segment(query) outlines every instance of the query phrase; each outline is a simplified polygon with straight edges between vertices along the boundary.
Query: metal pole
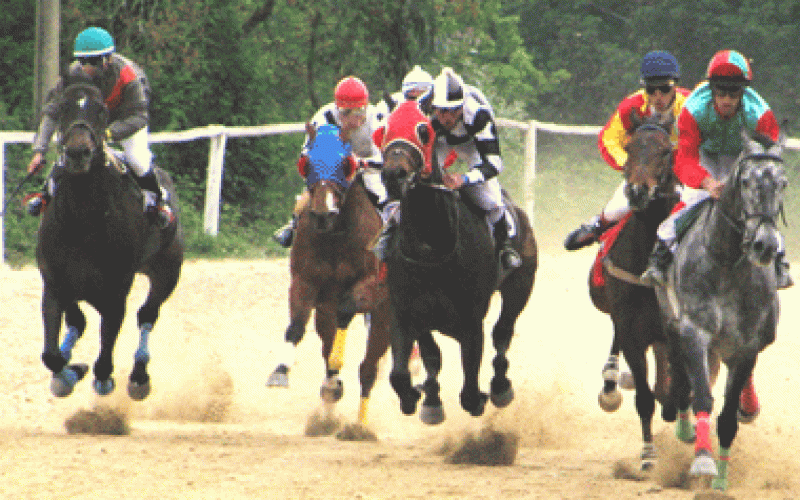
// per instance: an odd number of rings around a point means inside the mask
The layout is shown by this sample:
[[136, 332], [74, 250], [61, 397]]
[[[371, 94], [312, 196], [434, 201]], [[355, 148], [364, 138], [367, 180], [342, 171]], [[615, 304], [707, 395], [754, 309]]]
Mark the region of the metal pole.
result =
[[38, 124], [39, 115], [48, 91], [55, 86], [59, 76], [60, 14], [60, 0], [37, 0], [36, 31], [34, 69], [34, 116], [31, 117], [34, 122]]

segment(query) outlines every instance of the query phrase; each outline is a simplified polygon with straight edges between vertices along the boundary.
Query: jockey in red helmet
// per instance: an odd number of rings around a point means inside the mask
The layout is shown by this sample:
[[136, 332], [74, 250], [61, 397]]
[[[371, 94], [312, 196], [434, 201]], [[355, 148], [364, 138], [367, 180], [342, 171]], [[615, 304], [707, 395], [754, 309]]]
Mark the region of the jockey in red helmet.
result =
[[[684, 102], [689, 94], [689, 90], [676, 85], [681, 76], [679, 64], [673, 55], [664, 51], [651, 51], [643, 57], [640, 67], [640, 81], [643, 87], [628, 96], [622, 101], [601, 131], [598, 138], [598, 148], [603, 158], [613, 169], [621, 171], [628, 155], [625, 146], [633, 132], [632, 112], [640, 118], [672, 112], [676, 121]], [[564, 244], [567, 250], [577, 250], [595, 242], [605, 230], [617, 223], [631, 210], [625, 193], [626, 183], [624, 179], [601, 213], [571, 232], [567, 237]], [[677, 128], [671, 133], [673, 142], [677, 143]]]
[[[316, 112], [309, 122], [315, 129], [324, 124], [333, 124], [339, 126], [341, 138], [352, 146], [352, 150], [362, 171], [364, 183], [372, 201], [384, 218], [383, 210], [388, 200], [388, 195], [380, 177], [380, 169], [382, 165], [382, 157], [378, 148], [372, 141], [372, 135], [379, 126], [379, 119], [375, 106], [369, 103], [369, 92], [363, 81], [354, 76], [349, 76], [339, 81], [334, 90], [334, 101], [325, 105]], [[274, 233], [273, 239], [284, 248], [290, 247], [292, 243], [298, 215], [308, 202], [308, 194], [305, 189], [297, 198], [291, 220]], [[303, 161], [308, 141], [307, 136], [300, 154], [299, 165]]]
[[[664, 285], [665, 272], [672, 259], [672, 249], [678, 244], [679, 236], [676, 232], [675, 221], [707, 198], [718, 198], [742, 148], [741, 129], [746, 128], [749, 132], [777, 141], [780, 127], [768, 103], [751, 87], [752, 73], [749, 62], [741, 53], [733, 50], [723, 50], [716, 53], [709, 62], [706, 75], [707, 79], [694, 89], [686, 102], [678, 120], [679, 140], [675, 158], [675, 172], [678, 178], [685, 186], [678, 209], [660, 225], [658, 232], [658, 241], [652, 253], [648, 267], [642, 275], [642, 279], [654, 285]], [[791, 287], [793, 283], [785, 257], [784, 242], [782, 238], [776, 260], [778, 289]]]

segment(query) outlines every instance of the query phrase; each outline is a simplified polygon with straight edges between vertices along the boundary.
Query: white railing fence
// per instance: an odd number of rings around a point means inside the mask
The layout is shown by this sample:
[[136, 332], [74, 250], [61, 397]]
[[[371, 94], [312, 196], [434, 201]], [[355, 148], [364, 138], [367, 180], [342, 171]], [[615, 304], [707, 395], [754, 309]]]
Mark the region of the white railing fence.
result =
[[[270, 125], [231, 127], [219, 125], [213, 125], [176, 132], [154, 132], [150, 134], [150, 143], [165, 143], [184, 142], [202, 139], [209, 139], [209, 161], [206, 186], [203, 230], [208, 234], [214, 236], [218, 233], [222, 181], [223, 177], [225, 148], [228, 138], [265, 136], [294, 133], [304, 133], [304, 123], [291, 123]], [[524, 206], [528, 211], [532, 221], [535, 214], [535, 199], [534, 184], [536, 177], [536, 169], [537, 131], [571, 135], [597, 135], [602, 128], [598, 126], [553, 124], [532, 120], [527, 122], [498, 118], [497, 123], [499, 127], [519, 129], [525, 133], [524, 150]], [[8, 131], [0, 131], [0, 167], [4, 173], [7, 166], [5, 160], [6, 144], [21, 143], [32, 143], [34, 132]], [[4, 214], [0, 214], [0, 264], [4, 263], [5, 241]], [[4, 175], [0, 175], [0, 207], [5, 206], [6, 189], [4, 183]], [[787, 149], [800, 150], [800, 139], [789, 138], [787, 142]]]

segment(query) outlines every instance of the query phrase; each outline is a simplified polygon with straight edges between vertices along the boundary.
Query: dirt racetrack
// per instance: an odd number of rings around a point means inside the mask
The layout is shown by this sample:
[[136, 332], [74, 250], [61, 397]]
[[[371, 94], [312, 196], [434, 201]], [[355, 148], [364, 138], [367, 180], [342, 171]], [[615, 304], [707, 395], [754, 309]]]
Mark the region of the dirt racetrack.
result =
[[[510, 374], [518, 395], [512, 405], [499, 412], [489, 405], [483, 418], [470, 418], [457, 404], [461, 383], [460, 361], [454, 342], [438, 336], [445, 355], [441, 382], [447, 420], [437, 427], [425, 427], [416, 416], [403, 416], [387, 379], [390, 360], [385, 358], [372, 400], [370, 418], [377, 441], [344, 442], [332, 436], [306, 437], [305, 425], [319, 408], [319, 389], [323, 374], [319, 342], [311, 326], [297, 353], [290, 389], [268, 389], [264, 382], [274, 366], [273, 350], [282, 340], [287, 318], [287, 260], [187, 262], [177, 292], [164, 307], [151, 339], [153, 392], [145, 402], [130, 402], [124, 388], [136, 345], [135, 313], [146, 292], [146, 279], [137, 279], [115, 357], [116, 393], [101, 400], [91, 391], [90, 374], [69, 398], [57, 399], [49, 394], [49, 374], [41, 363], [42, 329], [39, 310], [40, 282], [36, 269], [0, 270], [0, 330], [4, 357], [0, 374], [0, 499], [94, 498], [99, 499], [581, 499], [689, 499], [693, 498], [800, 499], [799, 416], [800, 286], [780, 293], [783, 307], [777, 342], [763, 353], [755, 370], [763, 414], [753, 425], [742, 425], [731, 455], [731, 485], [726, 495], [709, 493], [684, 478], [693, 450], [672, 438], [672, 427], [656, 416], [653, 424], [661, 463], [648, 477], [636, 472], [641, 440], [631, 392], [626, 392], [622, 408], [614, 414], [603, 413], [595, 403], [611, 335], [610, 320], [592, 307], [585, 286], [591, 255], [589, 250], [571, 254], [543, 255], [532, 299], [520, 320], [510, 355]], [[513, 465], [493, 466], [452, 464], [447, 451], [487, 428], [518, 440]], [[358, 318], [351, 326], [343, 372], [345, 395], [335, 411], [343, 422], [354, 422], [358, 405], [357, 367], [363, 352], [364, 326]], [[79, 412], [103, 407], [122, 417], [122, 435], [68, 433], [64, 424]], [[85, 307], [90, 324], [72, 359], [93, 365], [98, 349], [97, 314]], [[480, 376], [486, 391], [492, 365], [485, 361]], [[498, 312], [494, 303], [486, 324], [490, 326]], [[716, 389], [718, 411], [723, 383]], [[490, 346], [485, 351], [487, 360], [494, 354]]]

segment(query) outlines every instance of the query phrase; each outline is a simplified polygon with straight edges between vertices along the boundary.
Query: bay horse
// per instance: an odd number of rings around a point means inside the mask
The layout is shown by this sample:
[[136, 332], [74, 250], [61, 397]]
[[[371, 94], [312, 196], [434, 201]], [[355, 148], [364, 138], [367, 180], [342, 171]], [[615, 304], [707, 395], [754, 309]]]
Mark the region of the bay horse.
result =
[[[640, 465], [644, 471], [653, 467], [656, 457], [652, 432], [652, 421], [656, 399], [663, 404], [666, 399], [668, 371], [666, 337], [663, 331], [658, 303], [653, 289], [639, 284], [639, 277], [646, 267], [650, 252], [654, 245], [658, 226], [670, 213], [679, 196], [676, 190], [677, 181], [672, 168], [673, 159], [670, 132], [675, 119], [671, 113], [662, 118], [656, 116], [643, 119], [633, 112], [631, 118], [634, 130], [625, 148], [628, 156], [622, 170], [627, 184], [625, 193], [633, 212], [600, 238], [604, 242], [589, 275], [589, 293], [594, 306], [611, 317], [614, 332], [610, 356], [603, 369], [604, 386], [598, 398], [601, 408], [608, 412], [617, 411], [623, 398], [617, 387], [620, 349], [631, 371], [635, 392], [635, 408], [640, 419], [643, 442]], [[647, 351], [652, 345], [656, 364], [656, 382], [652, 391], [648, 382]]]
[[[168, 228], [161, 230], [144, 211], [144, 197], [134, 178], [103, 144], [109, 114], [101, 94], [94, 85], [75, 83], [65, 87], [59, 101], [60, 148], [63, 154], [63, 164], [57, 165], [53, 175], [57, 182], [52, 202], [42, 215], [39, 228], [36, 256], [43, 282], [42, 309], [44, 328], [44, 350], [41, 360], [53, 374], [50, 390], [58, 397], [68, 396], [88, 371], [86, 364], [70, 364], [73, 346], [85, 331], [86, 320], [77, 302], [86, 300], [101, 316], [99, 355], [94, 365], [94, 391], [101, 396], [114, 391], [113, 366], [113, 351], [126, 312], [126, 302], [136, 273], [144, 274], [150, 281], [149, 293], [137, 316], [140, 339], [128, 385], [128, 394], [135, 400], [142, 400], [150, 393], [150, 378], [146, 369], [150, 359], [149, 338], [162, 306], [177, 285], [183, 260], [183, 235], [179, 220]], [[177, 215], [178, 209], [174, 185], [166, 172], [156, 167], [156, 175], [169, 193], [167, 201]], [[67, 329], [63, 343], [58, 346], [63, 318]]]
[[[367, 248], [381, 227], [381, 219], [370, 201], [360, 172], [356, 174], [350, 145], [342, 140], [338, 126], [326, 124], [316, 130], [308, 124], [306, 128], [310, 142], [300, 168], [310, 195], [309, 203], [300, 211], [295, 241], [290, 254], [291, 285], [289, 290], [290, 322], [285, 333], [285, 349], [281, 359], [267, 381], [269, 387], [288, 387], [288, 374], [293, 363], [294, 349], [303, 337], [313, 309], [315, 320], [315, 328], [322, 342], [322, 355], [325, 362], [325, 377], [320, 393], [324, 401], [331, 403], [339, 401], [343, 394], [343, 385], [339, 375], [343, 362], [346, 331], [357, 311], [343, 308], [342, 303], [352, 293], [352, 289], [375, 279], [378, 271], [378, 260]], [[361, 399], [357, 422], [366, 428], [369, 396], [376, 380], [379, 360], [389, 349], [389, 301], [376, 299], [362, 305], [360, 312], [368, 313], [370, 317], [365, 356], [359, 368]]]
[[512, 244], [522, 257], [522, 265], [503, 278], [483, 210], [464, 199], [461, 194], [442, 185], [442, 171], [431, 148], [434, 139], [433, 130], [427, 117], [421, 113], [413, 101], [399, 105], [388, 118], [381, 143], [384, 160], [382, 175], [391, 199], [400, 199], [400, 221], [392, 237], [385, 260], [387, 286], [392, 307], [391, 340], [393, 363], [389, 381], [400, 399], [402, 413], [412, 415], [422, 394], [412, 385], [408, 364], [414, 342], [418, 342], [427, 376], [422, 385], [424, 394], [420, 418], [425, 424], [437, 424], [445, 420], [437, 377], [441, 368], [441, 353], [432, 335], [433, 329], [453, 338], [460, 343], [464, 381], [460, 396], [461, 407], [472, 416], [481, 416], [488, 396], [479, 389], [478, 379], [482, 359], [484, 339], [483, 323], [494, 291], [499, 288], [502, 301], [501, 312], [491, 334], [496, 354], [493, 360], [494, 374], [490, 384], [490, 399], [497, 408], [506, 407], [515, 396], [507, 372], [509, 364], [506, 354], [510, 346], [516, 320], [529, 299], [537, 266], [537, 246], [529, 221], [524, 212], [507, 200], [519, 228]]
[[[732, 169], [719, 199], [707, 202], [700, 209], [699, 216], [683, 237], [668, 271], [666, 286], [656, 288], [670, 343], [670, 361], [672, 368], [670, 399], [675, 411], [688, 412], [690, 402], [696, 419], [695, 429], [688, 427], [689, 432], [677, 433], [679, 438], [695, 443], [695, 457], [689, 470], [692, 475], [713, 479], [712, 488], [727, 490], [730, 449], [738, 430], [737, 414], [743, 389], [750, 379], [759, 353], [775, 340], [779, 313], [775, 261], [781, 236], [777, 228], [777, 219], [782, 212], [787, 179], [782, 153], [785, 137], [782, 132], [778, 143], [752, 136], [742, 130], [743, 149]], [[717, 433], [719, 440], [719, 461], [713, 459], [709, 421], [713, 406], [707, 358], [710, 352], [727, 365], [727, 377], [723, 405], [717, 420]]]

